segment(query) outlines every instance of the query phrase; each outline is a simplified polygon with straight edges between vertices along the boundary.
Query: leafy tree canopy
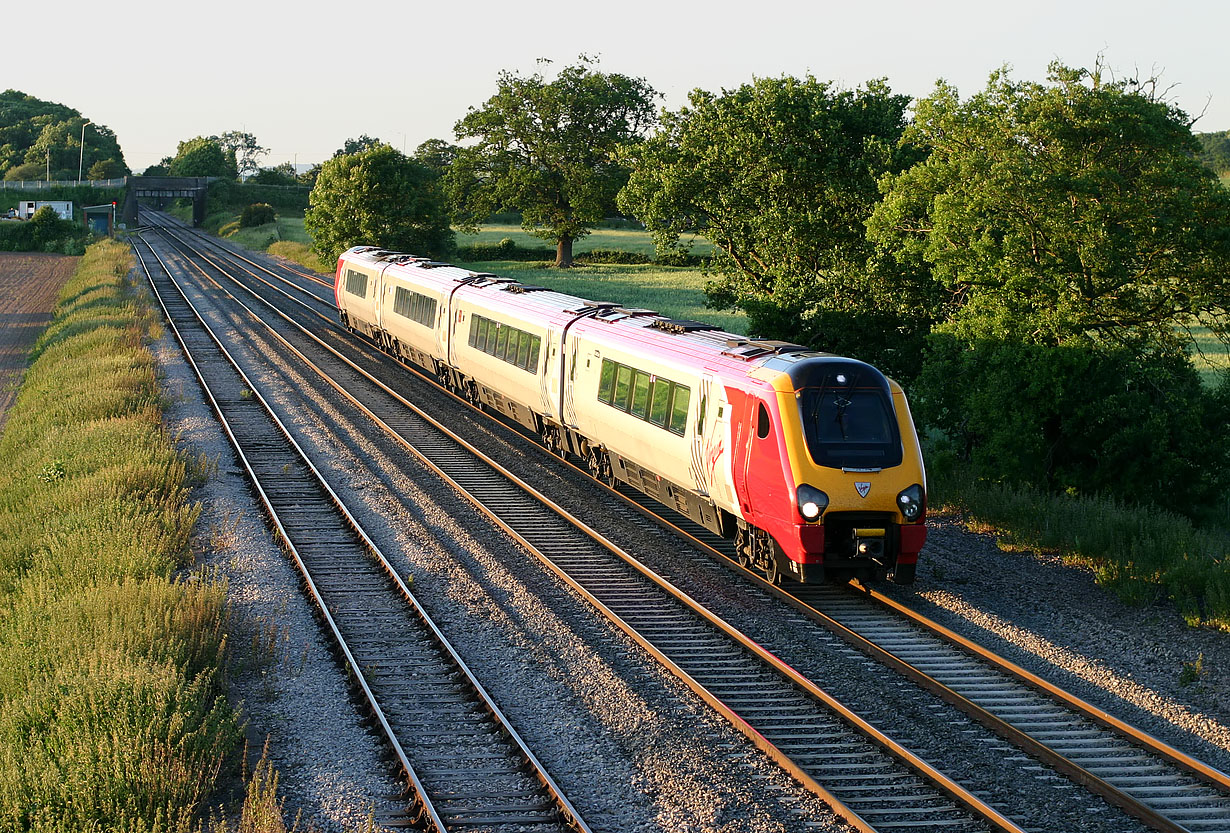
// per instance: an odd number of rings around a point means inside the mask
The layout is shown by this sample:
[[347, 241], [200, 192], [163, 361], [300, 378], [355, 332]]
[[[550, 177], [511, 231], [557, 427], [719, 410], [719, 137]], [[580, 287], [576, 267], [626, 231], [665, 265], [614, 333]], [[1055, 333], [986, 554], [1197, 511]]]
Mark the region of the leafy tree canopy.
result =
[[[31, 172], [36, 164], [44, 176], [49, 162], [52, 179], [76, 179], [79, 165], [86, 169], [101, 161], [112, 160], [127, 174], [128, 169], [114, 133], [106, 126], [91, 123], [76, 110], [57, 103], [44, 101], [15, 90], [8, 90], [0, 94], [0, 172], [6, 173], [17, 166], [28, 165]], [[81, 139], [83, 126], [85, 126], [85, 144], [83, 153]], [[39, 178], [23, 176], [5, 178]]]
[[451, 248], [453, 236], [438, 179], [431, 169], [382, 143], [354, 154], [333, 157], [322, 165], [310, 195], [310, 206], [305, 215], [305, 227], [313, 238], [315, 251], [326, 261], [335, 261], [342, 252], [353, 245], [375, 245], [420, 255], [441, 257]]
[[291, 162], [286, 162], [270, 168], [261, 168], [251, 176], [249, 181], [260, 184], [291, 186], [302, 184], [298, 181], [294, 166]]
[[413, 158], [436, 172], [441, 177], [446, 173], [449, 167], [455, 160], [459, 152], [459, 147], [440, 139], [429, 139], [420, 144], [415, 150]]
[[571, 266], [573, 241], [587, 234], [609, 211], [629, 172], [616, 153], [624, 146], [639, 141], [655, 121], [654, 100], [659, 96], [644, 79], [596, 71], [594, 60], [582, 55], [576, 64], [563, 68], [552, 82], [537, 73], [527, 77], [505, 70], [499, 75], [497, 93], [479, 108], [471, 108], [455, 127], [457, 138], [476, 141], [458, 152], [445, 179], [458, 227], [472, 230], [498, 209], [521, 210], [525, 230], [557, 245], [556, 266]]
[[1216, 173], [1220, 175], [1230, 173], [1230, 131], [1196, 134], [1196, 138], [1199, 142], [1201, 149], [1199, 155], [1200, 161]]
[[903, 173], [886, 176], [881, 184], [886, 196], [869, 223], [870, 236], [913, 274], [929, 274], [949, 294], [956, 312], [942, 329], [970, 340], [989, 338], [1044, 345], [1174, 345], [1181, 327], [1201, 316], [1225, 338], [1230, 317], [1230, 196], [1195, 159], [1198, 148], [1185, 113], [1155, 96], [1156, 84], [1132, 80], [1108, 81], [1100, 70], [1075, 69], [1054, 63], [1046, 83], [1013, 82], [1005, 69], [992, 74], [987, 88], [962, 103], [955, 89], [941, 82], [932, 95], [920, 101], [906, 138], [931, 152], [927, 158]]
[[233, 179], [238, 177], [234, 152], [226, 152], [216, 139], [209, 137], [197, 137], [178, 144], [177, 153], [169, 166], [169, 174], [173, 176], [196, 177], [212, 176]]
[[901, 343], [902, 331], [926, 332], [931, 302], [899, 292], [892, 278], [867, 267], [872, 248], [866, 240], [865, 222], [880, 197], [876, 182], [883, 173], [902, 169], [917, 156], [901, 144], [909, 96], [894, 95], [883, 80], [870, 81], [863, 89], [844, 90], [810, 76], [765, 78], [719, 94], [693, 90], [687, 107], [663, 115], [659, 132], [629, 153], [634, 172], [619, 198], [620, 208], [644, 221], [662, 251], [680, 246], [680, 235], [700, 234], [712, 241], [716, 250], [708, 265], [715, 278], [707, 288], [711, 305], [745, 309], [752, 333], [792, 340], [873, 360], [895, 370], [898, 364], [889, 353]]
[[334, 158], [347, 155], [353, 155], [378, 146], [385, 144], [378, 139], [371, 137], [366, 134], [362, 134], [358, 139], [351, 138], [347, 138], [344, 143], [343, 147], [335, 151]]
[[254, 134], [240, 131], [229, 131], [217, 136], [207, 137], [215, 142], [228, 154], [235, 160], [238, 175], [245, 178], [254, 175], [260, 168], [260, 160], [270, 152], [268, 148], [260, 146]]

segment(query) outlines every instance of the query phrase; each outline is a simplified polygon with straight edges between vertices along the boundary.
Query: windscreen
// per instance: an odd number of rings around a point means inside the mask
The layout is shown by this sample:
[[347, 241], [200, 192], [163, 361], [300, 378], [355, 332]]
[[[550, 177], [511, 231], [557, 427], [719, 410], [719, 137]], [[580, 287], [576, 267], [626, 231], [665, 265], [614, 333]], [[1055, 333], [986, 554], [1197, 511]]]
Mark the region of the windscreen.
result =
[[902, 460], [902, 447], [887, 382], [879, 372], [865, 365], [817, 368], [797, 391], [805, 437], [813, 461], [818, 465], [835, 468], [876, 469], [899, 465]]

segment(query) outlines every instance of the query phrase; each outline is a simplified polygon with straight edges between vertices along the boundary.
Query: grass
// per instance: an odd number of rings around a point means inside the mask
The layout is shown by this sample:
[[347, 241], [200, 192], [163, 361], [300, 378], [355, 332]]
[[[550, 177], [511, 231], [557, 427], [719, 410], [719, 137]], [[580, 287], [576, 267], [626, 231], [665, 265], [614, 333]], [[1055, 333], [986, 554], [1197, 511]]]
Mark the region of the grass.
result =
[[[655, 247], [649, 234], [643, 230], [631, 229], [597, 229], [574, 243], [574, 254], [599, 249], [611, 249], [636, 252], [651, 257], [655, 254]], [[491, 224], [482, 227], [477, 234], [456, 234], [457, 246], [497, 243], [504, 238], [510, 238], [519, 246], [526, 248], [536, 248], [545, 247], [554, 249], [554, 243], [534, 236], [523, 230], [520, 225], [502, 224]], [[712, 250], [712, 244], [701, 238], [695, 238], [692, 250], [696, 255], [708, 255]]]
[[1195, 349], [1192, 358], [1206, 385], [1214, 388], [1230, 371], [1230, 348], [1214, 336], [1208, 327], [1195, 327], [1191, 330], [1195, 343]]
[[199, 511], [187, 501], [190, 469], [163, 431], [160, 393], [153, 359], [143, 341], [160, 330], [141, 292], [126, 282], [133, 255], [122, 243], [106, 241], [90, 247], [62, 294], [52, 323], [33, 348], [31, 364], [0, 441], [0, 617], [0, 815], [8, 829], [31, 831], [110, 829], [189, 830], [200, 803], [208, 797], [222, 761], [238, 738], [237, 716], [224, 699], [221, 666], [226, 647], [224, 587], [207, 580], [182, 581], [175, 577], [189, 563], [188, 540]]
[[929, 471], [929, 496], [944, 511], [960, 513], [969, 525], [995, 532], [1004, 546], [1056, 551], [1071, 560], [1090, 565], [1098, 581], [1130, 604], [1148, 604], [1167, 596], [1190, 625], [1204, 625], [1230, 631], [1230, 531], [1198, 528], [1188, 518], [1156, 508], [1123, 505], [1106, 498], [1048, 494], [1028, 487], [977, 481], [958, 472]]
[[476, 271], [485, 271], [596, 301], [614, 301], [626, 306], [652, 309], [672, 317], [700, 320], [736, 333], [746, 334], [747, 320], [744, 314], [710, 309], [705, 306], [704, 284], [705, 278], [700, 268], [667, 267], [650, 264], [643, 265], [579, 266], [563, 270], [536, 264], [513, 261], [499, 261], [457, 264]]

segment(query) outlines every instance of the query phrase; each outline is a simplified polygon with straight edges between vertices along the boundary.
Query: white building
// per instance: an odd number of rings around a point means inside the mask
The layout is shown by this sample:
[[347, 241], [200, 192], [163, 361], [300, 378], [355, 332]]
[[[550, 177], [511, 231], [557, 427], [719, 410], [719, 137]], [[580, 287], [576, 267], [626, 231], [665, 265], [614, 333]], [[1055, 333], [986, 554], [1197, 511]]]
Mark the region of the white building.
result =
[[45, 206], [51, 206], [62, 219], [73, 220], [73, 201], [23, 201], [18, 204], [18, 214], [21, 219], [30, 219], [37, 210]]

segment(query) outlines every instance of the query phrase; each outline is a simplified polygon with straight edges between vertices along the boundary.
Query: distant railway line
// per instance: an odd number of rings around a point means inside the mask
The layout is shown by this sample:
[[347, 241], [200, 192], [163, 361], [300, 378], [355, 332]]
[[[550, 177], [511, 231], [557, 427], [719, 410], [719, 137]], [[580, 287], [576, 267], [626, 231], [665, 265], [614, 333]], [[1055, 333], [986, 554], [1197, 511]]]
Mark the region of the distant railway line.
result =
[[[681, 679], [801, 783], [830, 802], [857, 829], [870, 831], [908, 824], [913, 829], [1020, 829], [1009, 806], [992, 806], [872, 726], [785, 659], [793, 646], [757, 643], [712, 605], [702, 605], [540, 492], [521, 477], [451, 432], [404, 396], [396, 378], [406, 371], [335, 325], [331, 289], [298, 270], [270, 268], [213, 243], [189, 242], [186, 229], [167, 229], [167, 239], [218, 276], [206, 278], [234, 295], [234, 303], [252, 304], [251, 321], [284, 321], [279, 338], [345, 397], [437, 471]], [[796, 586], [784, 593], [744, 570], [748, 593], [805, 618], [818, 633], [833, 634], [884, 667], [902, 675], [1032, 756], [1157, 830], [1196, 833], [1230, 831], [1230, 778], [1168, 747], [875, 594]], [[682, 519], [626, 495], [622, 496], [736, 570], [729, 544]]]

